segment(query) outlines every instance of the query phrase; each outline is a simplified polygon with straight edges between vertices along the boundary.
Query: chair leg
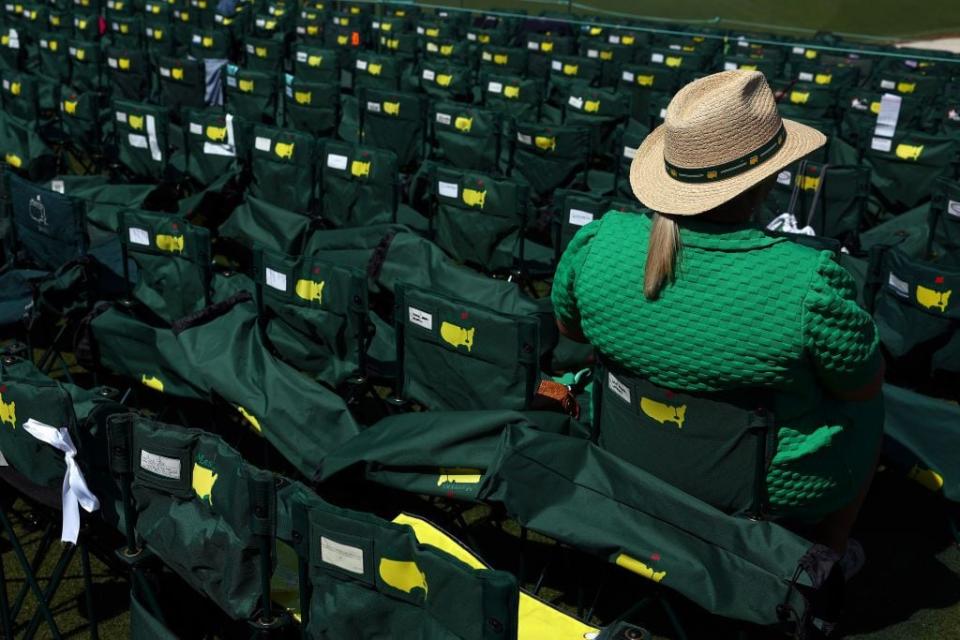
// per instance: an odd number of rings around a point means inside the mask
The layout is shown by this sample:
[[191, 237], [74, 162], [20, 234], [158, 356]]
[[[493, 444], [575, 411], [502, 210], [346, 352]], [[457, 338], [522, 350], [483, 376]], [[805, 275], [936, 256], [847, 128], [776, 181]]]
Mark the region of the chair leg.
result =
[[[51, 521], [45, 529], [31, 564], [31, 571], [32, 575], [36, 575], [47, 555], [52, 544], [54, 535], [54, 526]], [[30, 591], [30, 587], [29, 583], [24, 583], [18, 592], [11, 609], [11, 619], [16, 620], [25, 601]]]
[[0, 631], [2, 631], [4, 638], [12, 639], [14, 637], [7, 587], [2, 555], [0, 555]]
[[0, 508], [0, 523], [12, 545], [13, 550], [22, 569], [30, 589], [36, 597], [38, 610], [34, 617], [42, 616], [46, 621], [51, 631], [52, 636], [57, 640], [61, 638], [60, 634], [43, 592], [38, 583], [34, 572], [22, 547], [16, 537], [11, 524], [4, 511]]
[[93, 583], [89, 550], [85, 541], [80, 540], [80, 550], [86, 605], [87, 609], [89, 634], [91, 640], [99, 640], [98, 622], [95, 610], [95, 601], [93, 593]]
[[[46, 590], [41, 594], [43, 607], [49, 612], [49, 606], [61, 583], [68, 567], [72, 561], [77, 549], [76, 545], [68, 544], [62, 553], [49, 579]], [[24, 640], [32, 640], [39, 629], [41, 622], [41, 612], [37, 611], [34, 615], [24, 635]], [[48, 623], [53, 625], [51, 631], [54, 640], [61, 640], [62, 636], [56, 627], [52, 615]]]

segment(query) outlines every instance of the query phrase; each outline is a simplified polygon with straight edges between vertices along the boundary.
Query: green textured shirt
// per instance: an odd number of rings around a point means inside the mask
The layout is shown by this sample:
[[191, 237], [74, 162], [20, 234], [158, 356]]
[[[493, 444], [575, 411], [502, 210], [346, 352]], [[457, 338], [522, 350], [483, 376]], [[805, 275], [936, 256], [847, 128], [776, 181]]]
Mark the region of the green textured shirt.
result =
[[555, 275], [552, 296], [557, 318], [568, 327], [580, 327], [587, 338], [605, 357], [661, 386], [692, 393], [757, 388], [773, 390], [778, 426], [777, 450], [767, 477], [771, 507], [800, 515], [826, 513], [847, 503], [855, 494], [872, 465], [883, 422], [875, 402], [846, 404], [832, 399], [825, 390], [854, 390], [873, 380], [880, 367], [877, 332], [871, 316], [857, 305], [853, 278], [825, 251], [818, 251], [763, 232], [752, 226], [710, 223], [694, 219], [682, 220], [680, 234], [682, 248], [674, 279], [653, 302], [643, 296], [644, 267], [652, 221], [649, 215], [612, 212], [582, 228], [565, 251]]

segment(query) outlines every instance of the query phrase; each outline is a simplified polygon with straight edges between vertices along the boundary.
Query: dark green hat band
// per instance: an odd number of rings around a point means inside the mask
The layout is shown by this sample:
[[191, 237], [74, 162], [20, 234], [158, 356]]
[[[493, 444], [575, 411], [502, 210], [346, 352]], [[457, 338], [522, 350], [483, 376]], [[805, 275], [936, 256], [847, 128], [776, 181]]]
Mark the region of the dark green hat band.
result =
[[770, 140], [755, 150], [735, 160], [724, 164], [702, 168], [684, 168], [676, 166], [664, 160], [668, 175], [676, 180], [687, 183], [703, 183], [726, 179], [740, 174], [752, 169], [766, 161], [782, 147], [786, 139], [786, 129], [782, 123], [780, 129]]

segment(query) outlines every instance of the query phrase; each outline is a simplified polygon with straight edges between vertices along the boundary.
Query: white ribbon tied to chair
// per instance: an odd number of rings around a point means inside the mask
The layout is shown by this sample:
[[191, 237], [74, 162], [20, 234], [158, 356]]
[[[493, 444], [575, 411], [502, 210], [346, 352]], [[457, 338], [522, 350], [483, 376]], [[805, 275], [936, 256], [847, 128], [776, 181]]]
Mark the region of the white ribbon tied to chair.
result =
[[89, 489], [82, 472], [76, 461], [77, 450], [66, 428], [57, 428], [33, 419], [28, 419], [23, 425], [24, 429], [34, 437], [64, 453], [66, 468], [62, 488], [62, 528], [61, 541], [76, 544], [78, 538], [80, 525], [80, 507], [89, 513], [99, 510], [99, 500]]

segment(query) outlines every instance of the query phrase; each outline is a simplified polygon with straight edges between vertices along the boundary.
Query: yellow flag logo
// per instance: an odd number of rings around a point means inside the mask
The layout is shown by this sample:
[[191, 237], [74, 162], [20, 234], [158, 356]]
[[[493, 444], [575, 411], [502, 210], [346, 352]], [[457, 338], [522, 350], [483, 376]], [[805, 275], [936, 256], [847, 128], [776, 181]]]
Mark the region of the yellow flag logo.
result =
[[937, 308], [942, 312], [946, 311], [952, 293], [952, 289], [942, 292], [919, 285], [916, 288], [916, 298], [919, 303], [926, 308], [930, 309]]
[[7, 402], [3, 400], [2, 394], [0, 394], [0, 424], [7, 423], [11, 425], [16, 430], [16, 403], [12, 401]]
[[446, 342], [455, 348], [462, 346], [466, 347], [468, 352], [472, 351], [473, 341], [474, 343], [475, 328], [463, 328], [451, 323], [444, 321], [441, 325], [441, 338]]
[[417, 588], [422, 590], [426, 599], [428, 592], [428, 585], [426, 576], [415, 562], [394, 560], [386, 558], [381, 558], [379, 566], [379, 573], [382, 580], [388, 585], [406, 593], [410, 593]]
[[274, 151], [278, 157], [283, 158], [292, 159], [295, 145], [293, 142], [289, 143], [282, 143], [278, 142], [275, 144]]
[[917, 161], [921, 156], [925, 145], [920, 145], [916, 146], [904, 144], [898, 144], [895, 151], [896, 156], [901, 159]]
[[675, 423], [680, 430], [685, 420], [686, 405], [682, 405], [677, 407], [649, 399], [641, 396], [640, 407], [644, 414], [656, 421], [662, 424], [669, 422]]
[[177, 252], [182, 253], [184, 246], [184, 239], [183, 235], [171, 235], [157, 234], [155, 238], [155, 245], [161, 250], [171, 252]]
[[163, 382], [156, 377], [143, 374], [141, 378], [141, 382], [146, 386], [160, 392], [163, 392], [164, 388]]
[[325, 281], [318, 282], [306, 279], [299, 279], [296, 284], [295, 289], [296, 295], [302, 299], [308, 301], [315, 301], [322, 304]]
[[212, 507], [212, 492], [218, 478], [218, 474], [213, 472], [213, 470], [203, 466], [196, 462], [193, 467], [192, 478], [192, 487], [200, 501], [206, 502]]

